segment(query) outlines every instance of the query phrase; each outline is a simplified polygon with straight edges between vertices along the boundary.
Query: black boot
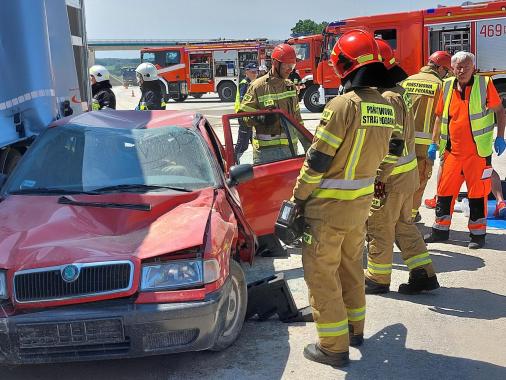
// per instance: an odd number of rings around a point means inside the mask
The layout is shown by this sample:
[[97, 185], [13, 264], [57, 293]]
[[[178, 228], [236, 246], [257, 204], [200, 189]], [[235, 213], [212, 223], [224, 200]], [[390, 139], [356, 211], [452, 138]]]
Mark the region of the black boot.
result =
[[485, 245], [485, 235], [476, 235], [470, 234], [471, 240], [468, 245], [468, 248], [471, 249], [479, 249], [484, 247]]
[[333, 353], [325, 351], [316, 344], [308, 344], [304, 349], [303, 353], [305, 358], [312, 361], [320, 363], [329, 365], [335, 367], [343, 367], [349, 364], [349, 352], [339, 353]]
[[389, 292], [389, 285], [384, 284], [380, 284], [365, 277], [365, 293], [368, 294], [384, 294]]
[[401, 284], [399, 287], [398, 292], [402, 294], [418, 294], [423, 291], [427, 291], [434, 290], [440, 287], [436, 275], [428, 277], [427, 272], [422, 268], [418, 268], [410, 271], [408, 283]]
[[425, 234], [424, 239], [425, 243], [430, 243], [441, 242], [449, 240], [449, 231], [444, 231], [433, 228], [432, 227], [432, 232], [429, 234]]
[[362, 345], [364, 341], [363, 334], [354, 334], [354, 330], [353, 325], [349, 324], [349, 334], [350, 346], [355, 347], [357, 347]]
[[418, 211], [415, 217], [414, 216], [413, 222], [416, 223], [420, 222], [422, 218], [419, 212]]

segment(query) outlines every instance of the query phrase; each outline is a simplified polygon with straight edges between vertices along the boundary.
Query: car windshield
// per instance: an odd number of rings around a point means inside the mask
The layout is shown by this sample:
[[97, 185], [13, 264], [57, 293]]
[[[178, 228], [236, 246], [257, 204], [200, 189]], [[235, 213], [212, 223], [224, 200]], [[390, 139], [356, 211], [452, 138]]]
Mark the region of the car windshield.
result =
[[174, 126], [152, 129], [119, 129], [88, 127], [68, 125], [60, 127], [51, 128], [39, 136], [8, 180], [3, 189], [3, 193], [54, 193], [59, 191], [66, 192], [91, 192], [98, 189], [116, 188], [120, 191], [140, 191], [157, 190], [156, 186], [177, 188], [193, 190], [217, 185], [216, 175], [210, 160], [210, 155], [202, 138], [194, 131]]

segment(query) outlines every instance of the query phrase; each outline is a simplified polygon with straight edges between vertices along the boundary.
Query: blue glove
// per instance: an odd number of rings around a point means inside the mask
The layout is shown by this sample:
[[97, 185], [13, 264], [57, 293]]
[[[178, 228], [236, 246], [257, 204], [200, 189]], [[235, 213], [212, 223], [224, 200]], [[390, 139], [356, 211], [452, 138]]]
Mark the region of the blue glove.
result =
[[498, 135], [495, 140], [494, 147], [497, 154], [499, 156], [505, 151], [506, 147], [506, 143], [504, 137], [499, 137]]
[[427, 151], [428, 158], [433, 161], [435, 161], [438, 148], [437, 144], [433, 143], [431, 143]]

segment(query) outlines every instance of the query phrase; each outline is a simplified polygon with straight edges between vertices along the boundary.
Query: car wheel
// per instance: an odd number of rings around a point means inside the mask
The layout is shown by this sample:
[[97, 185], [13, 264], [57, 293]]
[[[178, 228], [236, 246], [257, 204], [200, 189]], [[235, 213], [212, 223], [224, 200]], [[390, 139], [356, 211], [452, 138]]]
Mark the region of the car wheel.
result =
[[219, 85], [218, 90], [218, 94], [222, 102], [233, 102], [235, 99], [237, 88], [235, 84], [229, 81], [228, 81]]
[[323, 111], [324, 106], [319, 104], [319, 86], [317, 85], [312, 85], [305, 90], [304, 97], [304, 104], [307, 109], [311, 112], [314, 113], [318, 113]]
[[230, 262], [230, 277], [232, 284], [230, 293], [226, 302], [226, 306], [225, 321], [223, 327], [214, 344], [210, 349], [213, 351], [221, 351], [233, 344], [239, 335], [243, 325], [247, 308], [247, 286], [244, 273], [240, 265], [236, 261], [231, 259]]

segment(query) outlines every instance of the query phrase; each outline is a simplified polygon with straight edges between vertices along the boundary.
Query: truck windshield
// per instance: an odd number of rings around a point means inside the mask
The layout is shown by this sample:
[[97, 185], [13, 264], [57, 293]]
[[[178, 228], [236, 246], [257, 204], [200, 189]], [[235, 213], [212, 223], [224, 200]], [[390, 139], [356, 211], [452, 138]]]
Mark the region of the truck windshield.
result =
[[296, 52], [296, 55], [297, 59], [302, 60], [306, 60], [310, 58], [310, 48], [309, 43], [298, 43], [293, 45], [294, 48]]
[[32, 193], [51, 194], [57, 189], [67, 193], [88, 192], [109, 187], [126, 191], [137, 189], [163, 191], [163, 186], [194, 190], [217, 185], [216, 175], [210, 160], [210, 155], [201, 137], [194, 131], [174, 126], [152, 129], [135, 129], [131, 130], [75, 126], [69, 125], [49, 129], [40, 136], [11, 175], [3, 189], [3, 193], [20, 192]]

